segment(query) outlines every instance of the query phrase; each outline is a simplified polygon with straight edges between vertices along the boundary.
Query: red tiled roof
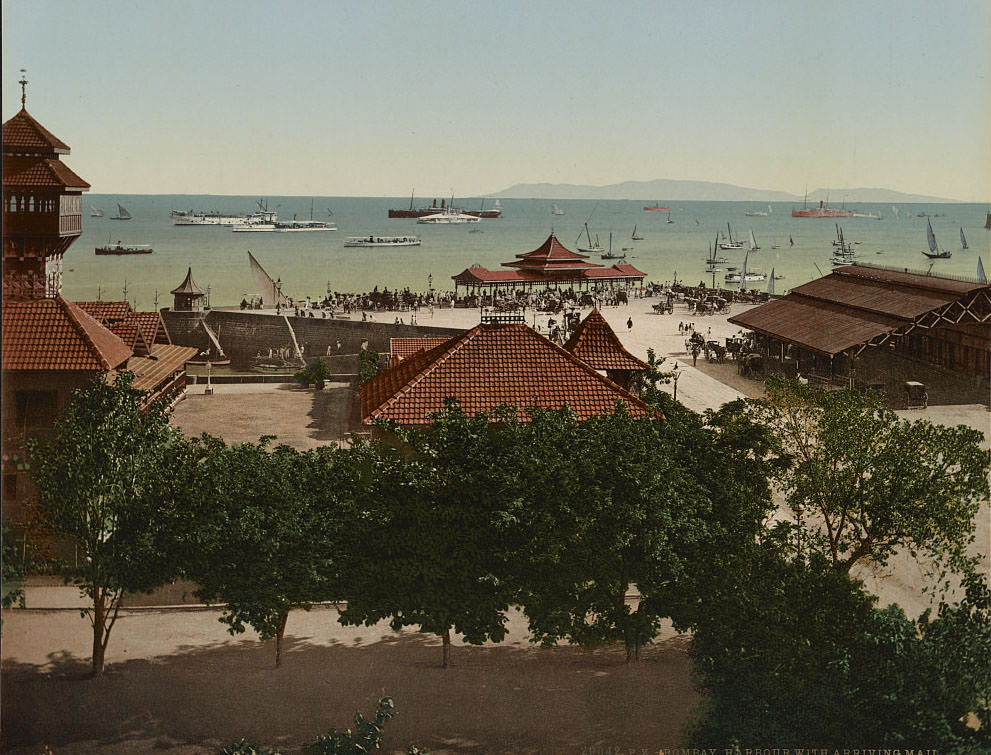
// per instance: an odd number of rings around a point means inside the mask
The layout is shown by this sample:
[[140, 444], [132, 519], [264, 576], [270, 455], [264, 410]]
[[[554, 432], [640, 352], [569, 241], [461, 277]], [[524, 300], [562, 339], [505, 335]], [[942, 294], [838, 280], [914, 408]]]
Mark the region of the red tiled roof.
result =
[[[433, 349], [417, 353], [376, 376], [361, 386], [362, 418], [366, 422], [379, 418], [388, 418], [404, 425], [429, 423], [427, 415], [441, 409], [446, 398], [456, 396], [465, 413], [488, 412], [503, 404], [524, 408], [535, 405], [557, 409], [567, 404], [579, 419], [613, 412], [617, 401], [623, 401], [634, 416], [645, 416], [649, 410], [644, 403], [571, 354], [523, 324], [497, 325], [481, 324], [462, 334], [452, 337]], [[517, 414], [525, 422], [525, 410]]]
[[129, 317], [129, 321], [134, 322], [143, 333], [146, 343], [150, 346], [153, 344], [171, 344], [171, 338], [160, 312], [132, 312]]
[[516, 255], [518, 259], [510, 262], [502, 263], [503, 266], [536, 272], [577, 271], [602, 267], [601, 265], [583, 261], [588, 255], [579, 254], [566, 249], [552, 233], [539, 248], [530, 252]]
[[23, 107], [20, 111], [2, 125], [2, 143], [4, 151], [17, 150], [32, 150], [49, 151], [62, 154], [68, 154], [71, 148], [52, 134], [34, 118]]
[[481, 267], [469, 268], [451, 278], [459, 283], [467, 285], [493, 283], [530, 283], [541, 284], [557, 281], [572, 283], [583, 280], [605, 280], [614, 279], [618, 280], [643, 279], [647, 275], [631, 265], [616, 265], [606, 268], [587, 268], [583, 270], [550, 270], [544, 273], [527, 270], [491, 271]]
[[581, 322], [564, 346], [565, 350], [577, 357], [597, 370], [618, 371], [643, 371], [649, 369], [648, 365], [628, 352], [623, 346], [616, 334], [596, 308]]
[[428, 338], [390, 338], [390, 367], [394, 366], [403, 360], [421, 351], [428, 351], [446, 342], [449, 338], [435, 337]]
[[114, 321], [119, 321], [126, 320], [132, 312], [130, 304], [125, 301], [116, 302], [106, 301], [78, 301], [74, 303], [95, 319], [105, 324]]
[[124, 342], [74, 304], [60, 297], [28, 301], [4, 303], [2, 314], [2, 366], [4, 370], [57, 371], [102, 371], [118, 369], [133, 353]]
[[3, 158], [3, 169], [2, 186], [7, 187], [53, 187], [83, 190], [90, 188], [90, 184], [73, 172], [67, 165], [56, 158], [7, 157]]

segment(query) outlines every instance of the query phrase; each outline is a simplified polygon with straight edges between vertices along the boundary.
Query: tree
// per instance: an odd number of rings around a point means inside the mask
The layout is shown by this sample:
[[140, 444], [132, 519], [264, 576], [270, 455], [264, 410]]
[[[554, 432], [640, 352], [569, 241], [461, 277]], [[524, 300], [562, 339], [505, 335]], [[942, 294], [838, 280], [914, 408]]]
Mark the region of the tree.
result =
[[991, 614], [986, 580], [971, 575], [966, 578], [966, 597], [958, 604], [941, 606], [936, 619], [927, 614], [912, 622], [896, 604], [878, 610], [876, 598], [819, 554], [808, 560], [785, 556], [778, 547], [766, 547], [739, 561], [739, 567], [705, 606], [705, 617], [692, 636], [692, 654], [697, 683], [705, 695], [688, 733], [690, 746], [724, 748], [732, 745], [770, 743], [788, 749], [814, 740], [821, 747], [843, 747], [866, 742], [884, 742], [886, 746], [925, 746], [946, 753], [975, 754], [991, 748], [991, 665]]
[[390, 434], [390, 439], [353, 446], [349, 458], [355, 498], [345, 524], [349, 535], [343, 542], [347, 607], [339, 619], [344, 624], [373, 624], [387, 617], [395, 631], [412, 624], [443, 639], [442, 666], [450, 665], [451, 629], [473, 644], [500, 640], [506, 635], [506, 612], [515, 597], [515, 587], [506, 579], [519, 503], [511, 467], [503, 463], [508, 451], [502, 423], [513, 422], [504, 414], [502, 422], [493, 422], [482, 412], [469, 418], [451, 398], [426, 429], [412, 431], [391, 425], [379, 429]]
[[19, 536], [5, 519], [2, 523], [2, 558], [0, 562], [2, 566], [2, 598], [0, 602], [3, 608], [9, 608], [14, 606], [25, 607], [25, 596], [23, 588], [23, 579], [25, 575], [32, 567], [32, 559], [28, 554], [29, 543], [23, 535]]
[[973, 539], [973, 521], [981, 501], [988, 498], [988, 452], [980, 448], [982, 433], [969, 428], [936, 426], [926, 420], [901, 421], [894, 412], [884, 407], [881, 394], [862, 395], [854, 391], [821, 392], [795, 382], [772, 380], [767, 383], [767, 399], [750, 402], [753, 415], [773, 432], [780, 451], [792, 462], [776, 477], [796, 518], [792, 534], [796, 549], [809, 553], [823, 553], [839, 571], [849, 572], [853, 566], [869, 559], [883, 566], [899, 548], [928, 557], [936, 568], [965, 572], [972, 566], [966, 550]]
[[122, 372], [110, 384], [102, 377], [95, 378], [75, 393], [63, 414], [57, 419], [51, 438], [29, 442], [31, 473], [41, 513], [56, 537], [64, 538], [77, 549], [75, 558], [58, 564], [65, 582], [76, 584], [93, 605], [86, 611], [93, 628], [92, 675], [102, 675], [106, 648], [119, 611], [121, 598], [125, 593], [148, 592], [170, 580], [177, 571], [174, 562], [168, 557], [173, 531], [171, 516], [175, 500], [175, 468], [183, 452], [184, 440], [169, 424], [166, 403], [158, 402], [142, 412], [140, 391], [133, 388], [133, 374]]
[[[704, 520], [710, 508], [693, 480], [672, 464], [655, 419], [633, 419], [620, 403], [614, 413], [578, 422], [570, 412], [531, 411], [531, 441], [519, 463], [526, 465], [527, 529], [532, 538], [522, 599], [534, 638], [547, 646], [561, 639], [585, 646], [621, 640], [627, 650], [627, 660], [637, 660], [640, 647], [654, 639], [663, 612], [660, 592], [683, 577], [685, 563], [681, 555], [705, 535]], [[641, 597], [635, 609], [626, 600], [631, 585], [636, 585]], [[548, 457], [555, 459], [548, 469], [544, 463]]]
[[304, 370], [300, 370], [294, 373], [294, 379], [305, 387], [312, 385], [318, 390], [322, 390], [331, 375], [330, 369], [326, 362], [321, 358], [317, 358], [310, 363]]
[[334, 446], [303, 453], [285, 445], [270, 449], [270, 438], [262, 438], [258, 444], [245, 443], [226, 446], [222, 440], [204, 434], [197, 442], [189, 459], [183, 488], [189, 491], [182, 529], [188, 536], [182, 547], [187, 576], [198, 584], [197, 595], [206, 601], [224, 603], [221, 621], [227, 623], [232, 634], [243, 632], [248, 624], [265, 640], [275, 638], [275, 667], [281, 666], [282, 641], [290, 611], [294, 608], [308, 609], [313, 602], [335, 599], [337, 559], [335, 553], [337, 518], [323, 507], [331, 498], [316, 484], [318, 468], [326, 478], [337, 467], [341, 452]]

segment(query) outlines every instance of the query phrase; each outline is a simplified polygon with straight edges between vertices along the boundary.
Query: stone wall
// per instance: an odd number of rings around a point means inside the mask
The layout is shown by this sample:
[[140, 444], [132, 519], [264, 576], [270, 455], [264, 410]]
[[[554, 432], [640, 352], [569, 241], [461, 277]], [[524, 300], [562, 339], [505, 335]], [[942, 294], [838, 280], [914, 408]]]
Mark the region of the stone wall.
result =
[[248, 366], [255, 356], [288, 346], [292, 349], [292, 337], [286, 323], [287, 318], [306, 357], [311, 358], [337, 353], [337, 340], [341, 343], [340, 354], [356, 354], [367, 339], [369, 350], [387, 354], [392, 337], [451, 337], [464, 331], [453, 328], [440, 328], [423, 325], [396, 325], [392, 323], [343, 319], [324, 319], [318, 310], [313, 317], [278, 316], [273, 313], [244, 312], [233, 310], [211, 310], [201, 313], [179, 312], [164, 309], [162, 313], [173, 343], [205, 349], [212, 343], [199, 320], [203, 319], [217, 337], [225, 353], [235, 367]]

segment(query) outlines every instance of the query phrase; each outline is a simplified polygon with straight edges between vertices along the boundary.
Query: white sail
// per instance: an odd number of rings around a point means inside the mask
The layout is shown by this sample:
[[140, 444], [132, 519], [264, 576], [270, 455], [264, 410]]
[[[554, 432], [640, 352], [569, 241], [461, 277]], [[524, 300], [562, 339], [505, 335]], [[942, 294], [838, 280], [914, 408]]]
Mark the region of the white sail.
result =
[[937, 253], [937, 245], [933, 230], [930, 222], [927, 218], [927, 239], [930, 252]]
[[121, 205], [119, 203], [117, 204], [118, 210], [118, 219], [131, 219], [132, 217], [130, 213]]
[[101, 209], [94, 207], [96, 206], [91, 205], [91, 217], [104, 217], [104, 213]]
[[961, 226], [960, 231], [960, 237], [961, 245], [962, 249], [969, 249], [966, 238], [964, 234], [963, 228]]
[[745, 284], [747, 279], [747, 265], [749, 253], [746, 253], [744, 259], [741, 269], [740, 274], [740, 282], [741, 288], [745, 288]]
[[759, 247], [756, 242], [754, 233], [752, 229], [749, 230], [749, 251], [758, 251]]
[[775, 294], [774, 289], [775, 271], [773, 267], [772, 268], [771, 275], [769, 276], [766, 291], [766, 292], [771, 295]]
[[277, 285], [271, 278], [249, 251], [248, 253], [252, 274], [260, 297], [261, 297], [263, 305], [271, 306], [276, 304], [281, 307], [288, 307], [288, 301], [284, 294], [282, 294]]
[[979, 256], [978, 261], [977, 268], [977, 272], [976, 276], [979, 283], [986, 284], [988, 281], [984, 269], [981, 257]]

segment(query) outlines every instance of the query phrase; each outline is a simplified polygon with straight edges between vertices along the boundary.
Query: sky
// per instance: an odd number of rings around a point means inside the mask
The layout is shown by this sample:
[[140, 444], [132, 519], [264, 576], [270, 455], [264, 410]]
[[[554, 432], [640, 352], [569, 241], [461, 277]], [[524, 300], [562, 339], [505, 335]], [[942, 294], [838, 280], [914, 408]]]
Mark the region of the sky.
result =
[[29, 112], [73, 149], [65, 161], [99, 193], [360, 196], [481, 196], [521, 183], [609, 184], [662, 178], [719, 182], [803, 194], [806, 189], [876, 187], [966, 201], [991, 202], [991, 0], [802, 2], [717, 0], [596, 2], [381, 0], [282, 0], [277, 3], [248, 0], [2, 0], [2, 100], [4, 121], [20, 110], [20, 68], [27, 68]]

